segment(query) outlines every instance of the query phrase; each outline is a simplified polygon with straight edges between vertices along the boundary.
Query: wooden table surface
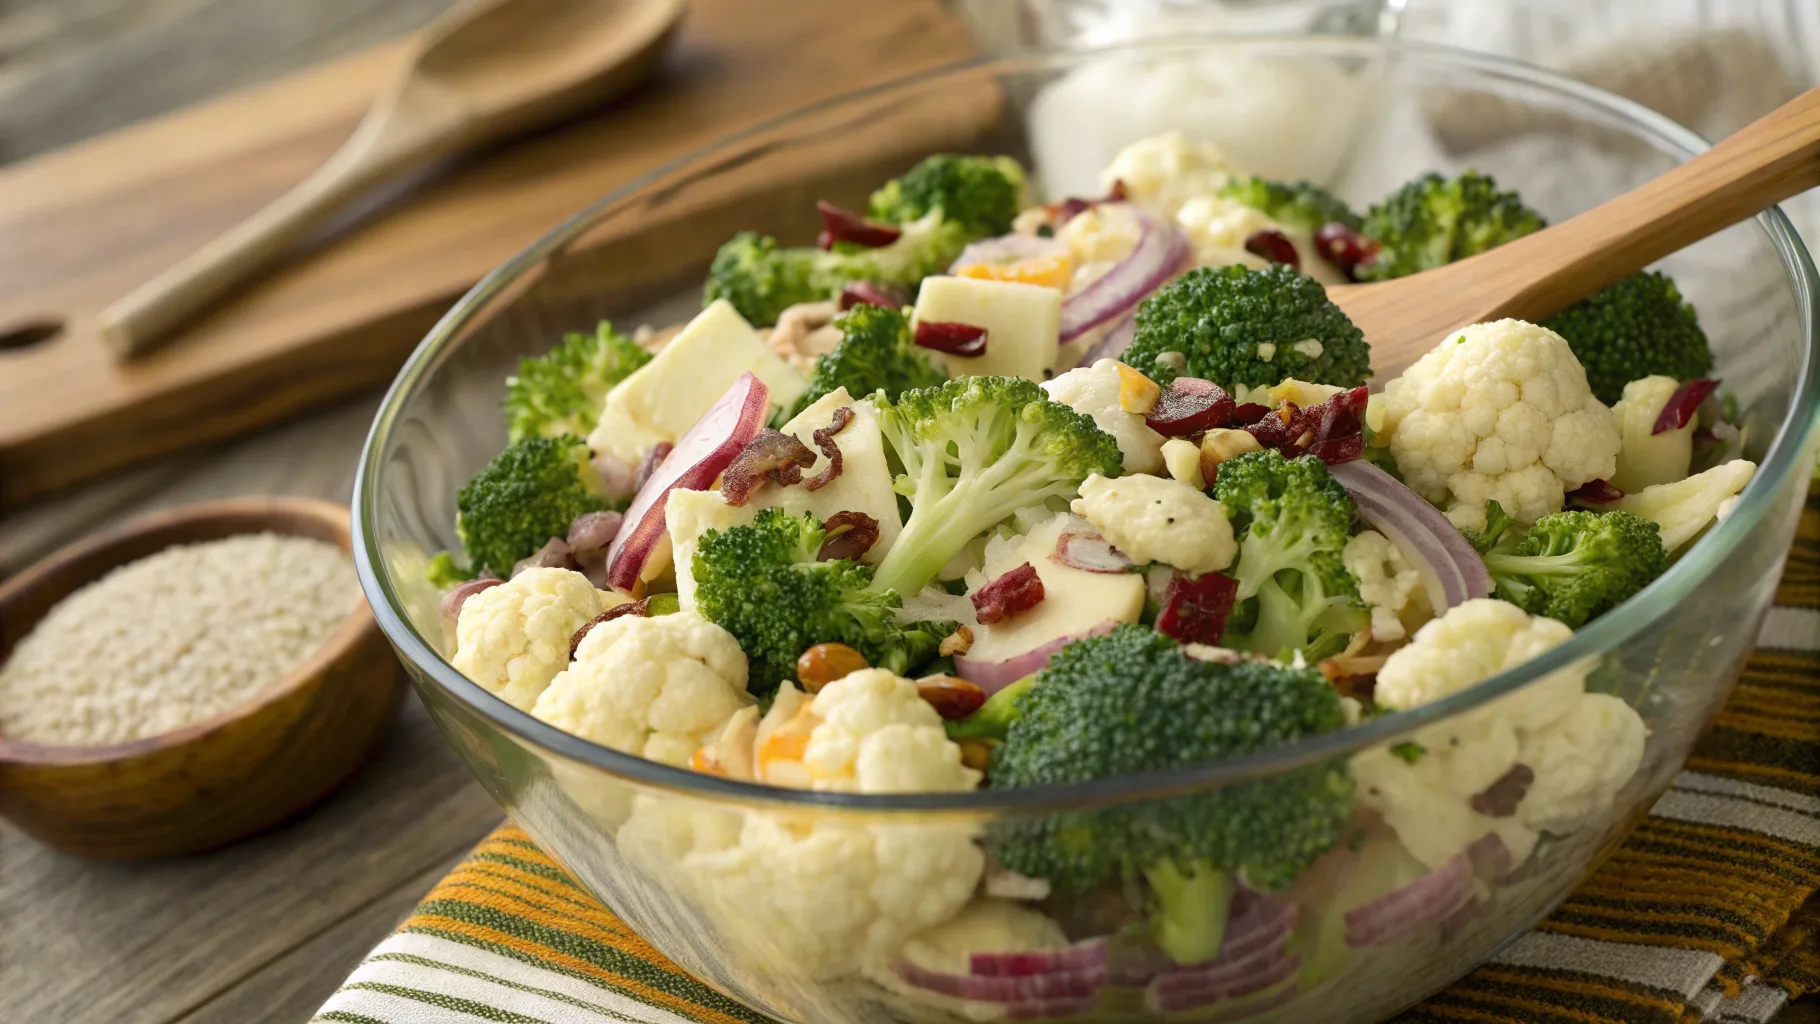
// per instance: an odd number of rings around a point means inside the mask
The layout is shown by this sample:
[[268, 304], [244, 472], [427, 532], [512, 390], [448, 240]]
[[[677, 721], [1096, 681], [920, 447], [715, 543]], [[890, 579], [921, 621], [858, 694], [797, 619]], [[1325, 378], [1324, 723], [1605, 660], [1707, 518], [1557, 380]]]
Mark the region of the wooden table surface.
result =
[[[33, 1024], [242, 1024], [304, 1021], [366, 952], [501, 816], [412, 699], [379, 758], [348, 786], [301, 819], [218, 853], [149, 864], [105, 865], [64, 858], [0, 823], [0, 1020]], [[360, 47], [414, 27], [449, 5], [446, 0], [0, 0], [0, 161], [13, 160]], [[0, 519], [0, 577], [98, 525], [161, 507], [221, 496], [275, 492], [349, 500], [354, 462], [379, 395], [371, 394], [230, 444], [163, 459]], [[1820, 1022], [1820, 1011], [1804, 1005], [1784, 1017], [1788, 1024]]]

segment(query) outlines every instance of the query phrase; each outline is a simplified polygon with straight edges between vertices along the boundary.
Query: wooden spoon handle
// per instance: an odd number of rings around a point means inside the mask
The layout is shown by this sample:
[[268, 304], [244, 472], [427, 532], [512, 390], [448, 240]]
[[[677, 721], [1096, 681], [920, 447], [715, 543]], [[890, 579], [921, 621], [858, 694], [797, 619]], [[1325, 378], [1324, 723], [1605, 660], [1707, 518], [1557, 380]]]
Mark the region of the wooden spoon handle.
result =
[[1530, 319], [1547, 315], [1658, 260], [1820, 184], [1820, 87], [1807, 91], [1704, 152], [1638, 188], [1546, 231], [1502, 246], [1479, 258], [1487, 263], [1480, 272], [1526, 282], [1507, 314]]
[[382, 118], [368, 118], [342, 148], [312, 174], [270, 204], [109, 306], [100, 314], [100, 332], [118, 360], [126, 360], [150, 348], [202, 308], [265, 265], [371, 185], [398, 169], [400, 152], [383, 137], [387, 130]]

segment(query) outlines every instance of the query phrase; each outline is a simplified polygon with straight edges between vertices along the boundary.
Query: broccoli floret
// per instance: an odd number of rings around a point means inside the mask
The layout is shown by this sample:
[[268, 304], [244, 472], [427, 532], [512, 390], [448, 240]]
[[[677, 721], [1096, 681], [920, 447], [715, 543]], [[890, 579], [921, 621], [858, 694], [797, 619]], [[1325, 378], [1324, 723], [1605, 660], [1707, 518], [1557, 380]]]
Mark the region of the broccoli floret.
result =
[[947, 221], [939, 211], [900, 225], [901, 237], [878, 249], [841, 246], [831, 251], [810, 247], [782, 247], [775, 238], [743, 230], [721, 248], [711, 262], [704, 294], [704, 304], [724, 297], [753, 326], [773, 325], [784, 309], [799, 303], [836, 299], [845, 286], [858, 280], [914, 291], [924, 277], [941, 273], [973, 238], [959, 223]]
[[694, 559], [695, 600], [700, 613], [736, 637], [750, 659], [750, 691], [761, 698], [773, 693], [782, 679], [796, 679], [795, 660], [811, 645], [835, 641], [856, 648], [871, 665], [904, 674], [935, 658], [941, 640], [955, 629], [951, 624], [920, 623], [900, 627], [895, 614], [901, 602], [895, 593], [870, 591], [871, 568], [847, 559], [816, 560], [825, 535], [821, 522], [811, 515], [793, 516], [779, 508], [766, 508], [752, 524], [704, 533]]
[[[1123, 351], [1122, 360], [1163, 385], [1182, 375], [1207, 379], [1228, 388], [1271, 386], [1287, 378], [1348, 388], [1363, 384], [1370, 373], [1370, 352], [1362, 333], [1328, 297], [1320, 283], [1278, 263], [1260, 271], [1238, 266], [1193, 269], [1160, 289], [1139, 305], [1133, 342]], [[1182, 354], [1186, 361], [1158, 359], [1171, 352]]]
[[1635, 273], [1542, 321], [1542, 325], [1562, 336], [1583, 366], [1592, 391], [1604, 404], [1613, 405], [1621, 398], [1625, 383], [1652, 375], [1664, 375], [1683, 382], [1709, 375], [1715, 359], [1692, 306], [1684, 299], [1672, 279], [1658, 272]]
[[1357, 268], [1359, 278], [1368, 281], [1381, 281], [1406, 276], [1469, 257], [1541, 229], [1548, 223], [1541, 215], [1527, 207], [1515, 193], [1500, 191], [1492, 177], [1468, 170], [1456, 179], [1430, 173], [1412, 180], [1366, 213], [1361, 232], [1381, 247], [1377, 255]]
[[587, 488], [584, 473], [589, 453], [583, 440], [567, 435], [553, 438], [534, 437], [511, 443], [457, 493], [457, 531], [475, 570], [507, 576], [518, 561], [531, 555], [552, 537], [566, 536], [571, 521], [582, 513], [606, 509], [610, 503]]
[[1622, 510], [1603, 513], [1575, 510], [1542, 516], [1509, 551], [1494, 551], [1483, 558], [1495, 582], [1497, 596], [1534, 614], [1556, 619], [1576, 629], [1640, 591], [1666, 569], [1667, 560], [1657, 523]]
[[897, 225], [914, 221], [939, 210], [947, 221], [955, 222], [974, 239], [1007, 233], [1024, 204], [1027, 182], [1025, 171], [1016, 160], [1006, 156], [988, 157], [949, 154], [936, 154], [924, 159], [899, 178], [891, 181], [871, 195], [868, 207], [869, 219]]
[[1037, 676], [1033, 674], [1014, 681], [990, 696], [980, 708], [966, 718], [944, 722], [946, 731], [951, 740], [970, 739], [1003, 740], [1011, 724], [1017, 716], [1017, 701], [1035, 682]]
[[914, 343], [907, 311], [862, 303], [835, 318], [834, 324], [844, 336], [834, 349], [818, 358], [807, 389], [792, 406], [776, 415], [781, 425], [826, 395], [842, 387], [857, 398], [881, 391], [890, 399], [909, 389], [938, 386], [949, 378]]
[[1497, 500], [1487, 500], [1485, 504], [1486, 527], [1481, 531], [1466, 530], [1461, 532], [1480, 555], [1488, 554], [1503, 542], [1514, 522]]
[[906, 595], [918, 593], [968, 542], [1023, 508], [1077, 495], [1080, 482], [1095, 473], [1114, 478], [1122, 472], [1122, 457], [1116, 441], [1088, 417], [1049, 399], [1038, 385], [1017, 377], [983, 376], [951, 380], [939, 386], [905, 391], [894, 400], [875, 395], [882, 433], [903, 472], [895, 481], [896, 493], [908, 499], [912, 510], [899, 536], [878, 567], [873, 587]]
[[614, 386], [653, 358], [651, 354], [603, 319], [592, 334], [571, 332], [545, 356], [520, 359], [515, 375], [507, 378], [503, 406], [510, 440], [515, 442], [529, 437], [586, 436], [595, 427], [606, 394]]
[[475, 577], [475, 573], [470, 567], [459, 564], [451, 552], [443, 551], [434, 556], [425, 570], [425, 575], [431, 584], [440, 590], [448, 590]]
[[[1106, 635], [1077, 640], [1061, 649], [1017, 702], [1017, 715], [991, 759], [988, 777], [993, 788], [1058, 784], [1113, 777], [1238, 756], [1344, 726], [1339, 696], [1317, 673], [1250, 659], [1225, 665], [1189, 658], [1174, 641], [1140, 625], [1121, 625]], [[1352, 788], [1344, 763], [1330, 761], [1211, 792], [1136, 803], [1008, 818], [996, 824], [989, 836], [992, 851], [1008, 868], [1046, 880], [1061, 894], [1078, 897], [1109, 881], [1145, 878], [1155, 901], [1153, 932], [1161, 947], [1180, 963], [1202, 962], [1218, 954], [1236, 870], [1250, 886], [1276, 890], [1288, 884], [1339, 839], [1352, 812]]]
[[1224, 186], [1221, 194], [1261, 211], [1273, 220], [1288, 226], [1313, 233], [1329, 222], [1338, 222], [1356, 230], [1362, 225], [1362, 218], [1342, 200], [1310, 181], [1278, 182], [1257, 177], [1234, 178]]
[[1275, 449], [1247, 453], [1220, 465], [1214, 488], [1216, 498], [1231, 513], [1240, 548], [1236, 565], [1227, 571], [1238, 581], [1235, 612], [1222, 641], [1226, 646], [1286, 659], [1298, 650], [1311, 663], [1340, 652], [1368, 619], [1358, 595], [1358, 582], [1342, 563], [1341, 554], [1350, 537], [1355, 507], [1345, 488], [1314, 455], [1288, 459]]

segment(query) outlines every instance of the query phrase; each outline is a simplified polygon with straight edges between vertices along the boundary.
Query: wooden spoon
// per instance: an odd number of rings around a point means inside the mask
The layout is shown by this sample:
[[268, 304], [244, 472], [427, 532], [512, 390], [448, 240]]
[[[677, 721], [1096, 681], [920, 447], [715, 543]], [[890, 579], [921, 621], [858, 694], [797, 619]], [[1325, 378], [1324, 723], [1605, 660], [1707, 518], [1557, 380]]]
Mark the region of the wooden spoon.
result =
[[687, 0], [467, 0], [428, 27], [403, 71], [377, 100], [344, 146], [306, 180], [196, 253], [133, 291], [100, 314], [101, 332], [119, 359], [144, 351], [367, 189], [412, 167], [565, 117], [630, 88], [656, 65], [685, 9]]
[[1820, 187], [1820, 87], [1807, 92], [1656, 179], [1562, 223], [1459, 262], [1388, 282], [1330, 287], [1327, 294], [1362, 329], [1371, 347], [1374, 372], [1380, 381], [1397, 375], [1459, 327], [1506, 317], [1536, 322], [1656, 261], [1811, 188]]

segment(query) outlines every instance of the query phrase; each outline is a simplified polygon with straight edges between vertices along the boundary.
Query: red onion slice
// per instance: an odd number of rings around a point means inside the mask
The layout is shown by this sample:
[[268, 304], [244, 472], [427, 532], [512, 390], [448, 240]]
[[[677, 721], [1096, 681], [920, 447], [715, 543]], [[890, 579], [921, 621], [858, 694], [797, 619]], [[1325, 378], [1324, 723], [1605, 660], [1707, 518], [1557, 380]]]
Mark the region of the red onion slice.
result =
[[1105, 983], [1107, 972], [1104, 963], [1080, 969], [1011, 976], [990, 976], [974, 974], [956, 974], [934, 971], [906, 961], [899, 961], [895, 966], [900, 978], [912, 985], [957, 998], [1002, 1003], [1055, 999], [1078, 999], [1094, 996]]
[[1284, 264], [1296, 269], [1300, 268], [1300, 257], [1292, 241], [1285, 235], [1278, 231], [1266, 229], [1255, 232], [1246, 238], [1243, 246], [1246, 251], [1272, 263]]
[[951, 274], [964, 267], [978, 265], [1001, 265], [1068, 252], [1068, 246], [1059, 240], [1020, 233], [1012, 233], [975, 242], [966, 246], [948, 268]]
[[1099, 535], [1069, 532], [1059, 534], [1056, 550], [1051, 557], [1063, 564], [1083, 571], [1106, 574], [1124, 574], [1135, 568], [1137, 564]]
[[1082, 941], [1061, 949], [973, 953], [970, 957], [970, 973], [982, 976], [1007, 976], [1041, 974], [1083, 970], [1095, 967], [1105, 967], [1107, 963], [1107, 939], [1101, 938]]
[[1457, 604], [1492, 593], [1492, 581], [1480, 556], [1457, 528], [1417, 493], [1369, 462], [1361, 459], [1330, 467], [1330, 472], [1349, 490], [1361, 519], [1386, 537], [1420, 573], [1436, 616]]
[[482, 591], [501, 584], [505, 581], [493, 576], [464, 581], [451, 589], [442, 597], [441, 610], [445, 626], [452, 630], [458, 622], [460, 611], [470, 597]]
[[572, 568], [574, 564], [571, 550], [565, 539], [560, 537], [551, 537], [545, 544], [530, 556], [520, 560], [513, 567], [510, 576], [514, 577], [531, 568]]
[[1191, 579], [1184, 573], [1176, 571], [1165, 590], [1156, 622], [1156, 630], [1183, 643], [1217, 645], [1236, 602], [1237, 582], [1230, 577], [1218, 572], [1205, 573], [1197, 579]]
[[1269, 972], [1270, 979], [1262, 987], [1252, 988], [1239, 994], [1250, 997], [1246, 1002], [1222, 1012], [1206, 1013], [1205, 1007], [1235, 998], [1231, 995], [1208, 996], [1197, 992], [1154, 997], [1154, 1007], [1163, 1012], [1201, 1010], [1191, 1018], [1200, 1024], [1216, 1024], [1229, 1020], [1267, 1020], [1266, 1011], [1296, 999], [1303, 990], [1290, 979], [1301, 964], [1299, 955], [1286, 959], [1287, 969], [1274, 965]]
[[1693, 419], [1700, 406], [1715, 390], [1719, 383], [1716, 379], [1701, 378], [1688, 381], [1680, 385], [1663, 408], [1651, 431], [1652, 436], [1686, 427]]
[[1464, 852], [1449, 860], [1440, 869], [1345, 913], [1346, 945], [1358, 947], [1382, 944], [1401, 938], [1425, 927], [1438, 924], [1474, 897], [1474, 877], [1471, 860]]
[[1118, 623], [1106, 620], [1079, 634], [1057, 638], [1025, 652], [1000, 661], [988, 661], [962, 654], [954, 656], [957, 675], [980, 686], [989, 696], [1016, 681], [1044, 668], [1052, 655], [1074, 640], [1109, 633]]
[[1569, 500], [1585, 504], [1600, 505], [1613, 503], [1623, 498], [1625, 493], [1604, 479], [1595, 479], [1566, 494]]
[[987, 328], [955, 322], [931, 321], [918, 321], [914, 331], [914, 342], [917, 346], [960, 357], [977, 357], [985, 354], [988, 340]]
[[1131, 253], [1086, 287], [1065, 299], [1062, 306], [1059, 340], [1065, 343], [1128, 310], [1175, 275], [1191, 259], [1192, 253], [1186, 238], [1174, 225], [1162, 222], [1146, 213], [1139, 213], [1141, 234]]
[[1476, 871], [1494, 880], [1507, 879], [1517, 867], [1511, 850], [1498, 834], [1494, 832], [1483, 836], [1468, 847], [1465, 853]]
[[1098, 993], [1087, 997], [1018, 1001], [1006, 1005], [1006, 1018], [1018, 1020], [1063, 1019], [1084, 1015], [1092, 1011], [1098, 1003]]
[[1232, 396], [1215, 383], [1198, 378], [1184, 376], [1175, 378], [1160, 394], [1154, 407], [1146, 416], [1146, 423], [1153, 430], [1165, 437], [1180, 437], [1224, 426], [1231, 418], [1236, 407]]
[[1119, 357], [1131, 345], [1135, 335], [1136, 306], [1135, 305], [1109, 327], [1104, 335], [1075, 362], [1074, 366], [1063, 368], [1090, 367], [1102, 359]]
[[903, 234], [897, 227], [871, 222], [856, 213], [819, 200], [816, 205], [823, 223], [823, 231], [818, 235], [817, 245], [824, 250], [831, 249], [836, 242], [848, 242], [868, 248], [879, 248], [895, 242]]

